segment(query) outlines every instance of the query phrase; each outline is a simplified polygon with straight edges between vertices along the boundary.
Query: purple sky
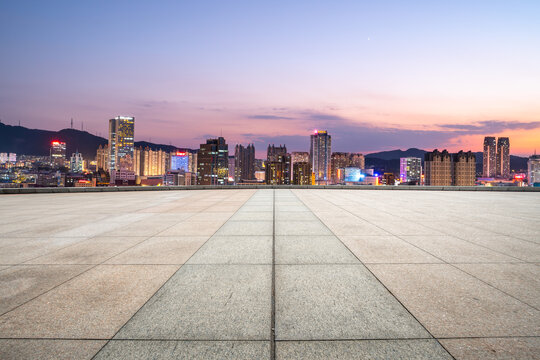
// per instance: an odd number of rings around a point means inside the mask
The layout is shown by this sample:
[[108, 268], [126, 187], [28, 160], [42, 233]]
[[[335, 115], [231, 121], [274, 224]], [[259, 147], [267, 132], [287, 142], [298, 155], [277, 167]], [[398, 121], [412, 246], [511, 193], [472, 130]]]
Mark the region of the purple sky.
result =
[[411, 147], [480, 150], [484, 135], [510, 136], [512, 154], [528, 155], [540, 146], [540, 1], [375, 1], [280, 1], [264, 2], [242, 1], [151, 2], [143, 1], [3, 1], [0, 5], [0, 118], [5, 123], [52, 130], [68, 127], [72, 117], [76, 127], [106, 136], [108, 118], [118, 115], [136, 116], [136, 140], [148, 140], [185, 147], [196, 147], [206, 136], [224, 134], [229, 144], [254, 142], [260, 156], [269, 143], [286, 143], [290, 150], [307, 150], [312, 129], [328, 129], [333, 137], [333, 150], [366, 152]]

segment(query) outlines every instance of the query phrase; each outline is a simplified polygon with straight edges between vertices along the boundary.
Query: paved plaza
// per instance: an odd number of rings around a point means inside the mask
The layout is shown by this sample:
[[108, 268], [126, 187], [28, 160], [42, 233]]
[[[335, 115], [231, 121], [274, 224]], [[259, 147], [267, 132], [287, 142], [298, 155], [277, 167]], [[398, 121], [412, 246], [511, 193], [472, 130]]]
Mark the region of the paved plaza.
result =
[[540, 359], [540, 193], [457, 191], [385, 191], [317, 189], [234, 189], [226, 190], [152, 191], [137, 192], [0, 195], [0, 359], [453, 359]]

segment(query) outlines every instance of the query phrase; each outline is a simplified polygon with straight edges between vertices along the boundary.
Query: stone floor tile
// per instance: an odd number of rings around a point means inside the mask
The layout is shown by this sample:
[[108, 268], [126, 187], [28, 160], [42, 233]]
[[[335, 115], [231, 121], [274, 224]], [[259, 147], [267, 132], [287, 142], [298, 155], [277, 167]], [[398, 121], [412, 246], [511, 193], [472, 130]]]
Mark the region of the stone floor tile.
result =
[[200, 250], [189, 260], [188, 264], [272, 264], [272, 236], [264, 236], [250, 235], [248, 236], [214, 236], [200, 248]]
[[216, 233], [217, 236], [226, 236], [241, 235], [245, 236], [250, 235], [257, 235], [261, 236], [266, 235], [272, 235], [273, 231], [273, 221], [229, 221], [220, 228]]
[[385, 339], [430, 337], [422, 327], [377, 280], [361, 265], [276, 265], [276, 340], [329, 340], [352, 339]]
[[323, 224], [320, 221], [317, 220], [313, 221], [277, 221], [275, 225], [275, 234], [279, 236], [286, 235], [315, 236], [316, 235], [332, 235], [332, 232]]
[[209, 236], [183, 236], [159, 237], [150, 238], [131, 248], [112, 258], [105, 263], [109, 264], [184, 264], [209, 238]]
[[271, 300], [271, 265], [184, 265], [122, 329], [115, 338], [120, 339], [162, 339], [185, 340], [270, 340]]
[[434, 339], [419, 339], [417, 340], [372, 340], [350, 341], [280, 341], [276, 343], [276, 359], [298, 360], [303, 359], [317, 360], [336, 359], [348, 360], [365, 359], [381, 360], [394, 359], [401, 359], [405, 360], [414, 359], [422, 360], [453, 359], [446, 350]]
[[111, 340], [95, 358], [96, 360], [105, 359], [112, 359], [141, 360], [152, 359], [156, 360], [179, 359], [202, 359], [209, 360], [236, 359], [240, 360], [257, 359], [270, 359], [270, 345], [269, 341], [155, 341]]
[[106, 340], [57, 340], [35, 339], [0, 339], [0, 359], [7, 360], [67, 360], [78, 359], [83, 360], [87, 359], [90, 360], [105, 344]]
[[100, 265], [2, 316], [0, 323], [0, 338], [52, 338], [75, 339], [100, 339], [112, 337], [120, 328], [154, 293], [179, 267], [171, 265], [140, 265], [136, 266], [124, 265]]
[[486, 337], [509, 336], [540, 336], [540, 312], [461, 271], [448, 264], [394, 264], [388, 265], [372, 264], [368, 266], [379, 279], [424, 326], [436, 337]]
[[435, 236], [401, 236], [402, 239], [418, 247], [436, 257], [450, 263], [454, 263], [473, 262], [477, 263], [482, 262], [520, 262], [520, 260], [505, 255], [464, 240], [461, 240], [451, 236]]
[[18, 266], [13, 266], [7, 270], [0, 272], [0, 314], [3, 314], [62, 283], [78, 275], [91, 267], [89, 265], [20, 265]]
[[145, 240], [147, 237], [140, 237], [130, 236], [128, 237], [98, 237], [84, 240], [47, 254], [27, 262], [29, 264], [99, 264], [129, 248]]
[[457, 360], [504, 360], [514, 359], [527, 360], [536, 360], [540, 358], [540, 338], [535, 337], [531, 338], [485, 338], [463, 339], [441, 339], [440, 342]]
[[457, 267], [470, 274], [507, 293], [540, 310], [540, 266], [533, 264], [507, 263], [500, 263], [498, 264], [456, 264]]
[[284, 236], [276, 236], [275, 243], [275, 264], [313, 264], [336, 263], [359, 263], [358, 259], [333, 235], [321, 236], [303, 236], [288, 235]]
[[443, 262], [424, 251], [394, 236], [348, 236], [342, 235], [338, 237], [363, 263], [440, 263]]

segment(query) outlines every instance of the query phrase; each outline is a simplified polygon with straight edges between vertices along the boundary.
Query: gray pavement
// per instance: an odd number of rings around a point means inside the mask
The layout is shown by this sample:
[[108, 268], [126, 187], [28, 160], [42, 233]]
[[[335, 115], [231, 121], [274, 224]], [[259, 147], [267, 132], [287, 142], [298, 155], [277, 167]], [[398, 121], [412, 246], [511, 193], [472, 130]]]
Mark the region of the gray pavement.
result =
[[219, 190], [8, 195], [0, 197], [0, 359], [273, 359], [361, 359], [539, 359], [540, 347], [540, 193], [528, 192], [369, 191], [310, 189], [235, 189]]

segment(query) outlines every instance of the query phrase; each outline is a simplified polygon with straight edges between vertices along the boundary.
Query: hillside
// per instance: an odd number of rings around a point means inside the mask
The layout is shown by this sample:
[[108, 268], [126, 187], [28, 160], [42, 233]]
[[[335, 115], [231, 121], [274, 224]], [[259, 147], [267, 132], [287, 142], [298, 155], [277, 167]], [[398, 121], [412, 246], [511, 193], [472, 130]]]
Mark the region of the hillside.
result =
[[[73, 129], [65, 129], [58, 131], [52, 131], [36, 129], [30, 129], [19, 126], [13, 126], [0, 123], [0, 152], [13, 152], [18, 154], [35, 155], [45, 156], [50, 154], [50, 143], [55, 140], [66, 142], [66, 152], [68, 157], [77, 150], [86, 158], [91, 159], [95, 157], [97, 148], [101, 145], [108, 144], [108, 140], [104, 138], [91, 134], [87, 132]], [[166, 151], [175, 151], [177, 147], [169, 145], [157, 144], [141, 141], [134, 144], [138, 147], [148, 147], [154, 150], [162, 149]]]

